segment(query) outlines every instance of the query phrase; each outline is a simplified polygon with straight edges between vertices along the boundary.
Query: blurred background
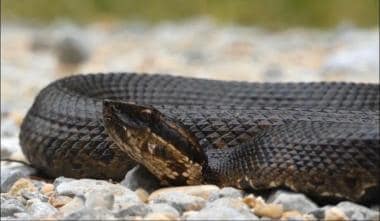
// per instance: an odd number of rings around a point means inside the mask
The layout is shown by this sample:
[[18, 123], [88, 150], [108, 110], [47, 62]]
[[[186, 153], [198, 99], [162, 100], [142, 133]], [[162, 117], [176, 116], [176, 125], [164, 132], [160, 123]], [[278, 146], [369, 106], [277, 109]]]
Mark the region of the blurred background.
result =
[[18, 126], [39, 90], [55, 79], [77, 73], [114, 72], [124, 71], [158, 73], [228, 80], [265, 81], [334, 81], [379, 82], [379, 0], [373, 0], [230, 0], [168, 0], [162, 1], [152, 0], [1, 0], [1, 93], [2, 137], [17, 133]]

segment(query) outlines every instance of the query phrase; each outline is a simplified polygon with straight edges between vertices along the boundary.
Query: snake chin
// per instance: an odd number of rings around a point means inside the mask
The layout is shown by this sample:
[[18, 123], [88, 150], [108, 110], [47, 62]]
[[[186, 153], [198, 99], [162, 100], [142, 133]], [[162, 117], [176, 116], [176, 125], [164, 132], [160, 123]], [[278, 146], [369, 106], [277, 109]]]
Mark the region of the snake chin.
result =
[[196, 140], [180, 125], [168, 118], [152, 107], [143, 106], [125, 102], [106, 100], [103, 103], [103, 117], [105, 128], [108, 134], [115, 143], [134, 160], [144, 166], [161, 181], [163, 185], [193, 185], [203, 183], [202, 168], [207, 159]]

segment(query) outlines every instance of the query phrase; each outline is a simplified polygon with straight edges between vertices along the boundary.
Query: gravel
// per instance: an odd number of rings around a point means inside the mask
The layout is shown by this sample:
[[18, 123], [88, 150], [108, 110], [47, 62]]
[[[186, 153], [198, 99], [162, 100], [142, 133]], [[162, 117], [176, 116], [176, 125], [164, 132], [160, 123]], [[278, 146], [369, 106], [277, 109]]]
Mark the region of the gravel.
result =
[[284, 208], [285, 211], [295, 210], [303, 213], [307, 213], [317, 209], [318, 208], [317, 204], [316, 204], [309, 199], [303, 194], [295, 193], [279, 190], [269, 197], [268, 202], [278, 204], [282, 204]]

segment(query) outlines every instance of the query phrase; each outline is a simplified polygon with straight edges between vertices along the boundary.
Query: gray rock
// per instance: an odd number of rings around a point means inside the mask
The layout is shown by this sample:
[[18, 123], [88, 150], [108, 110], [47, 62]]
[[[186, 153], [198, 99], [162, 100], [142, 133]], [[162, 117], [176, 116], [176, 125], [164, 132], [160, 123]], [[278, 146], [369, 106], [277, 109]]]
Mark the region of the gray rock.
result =
[[44, 195], [38, 192], [23, 191], [22, 193], [21, 191], [21, 196], [26, 200], [34, 199], [38, 199], [43, 202], [48, 202], [48, 198]]
[[79, 196], [85, 195], [91, 192], [107, 192], [114, 196], [113, 210], [116, 211], [124, 209], [128, 207], [142, 202], [136, 193], [130, 190], [119, 184], [114, 184], [103, 180], [87, 179], [73, 179], [66, 181], [60, 182], [56, 187], [56, 192], [61, 195], [65, 195], [72, 196], [74, 195]]
[[54, 181], [53, 184], [56, 188], [59, 184], [66, 182], [76, 181], [74, 180], [76, 179], [64, 177], [65, 176], [59, 176], [61, 177], [57, 177]]
[[121, 210], [115, 214], [115, 217], [122, 218], [133, 216], [142, 216], [142, 217], [146, 215], [151, 212], [152, 212], [152, 210], [148, 205], [144, 204], [135, 204], [137, 205], [133, 205], [125, 209]]
[[160, 213], [173, 214], [174, 216], [178, 216], [180, 215], [178, 211], [173, 207], [167, 204], [163, 203], [157, 203], [153, 204], [149, 204], [149, 208], [151, 209], [153, 213]]
[[341, 202], [335, 207], [337, 207], [343, 211], [350, 219], [351, 220], [379, 220], [380, 216], [380, 215], [379, 211], [372, 210], [363, 206], [347, 201], [343, 202]]
[[216, 211], [216, 208], [206, 208], [196, 213], [192, 214], [187, 217], [186, 216], [186, 220], [258, 220], [258, 217], [251, 213], [241, 213], [235, 209], [227, 207], [218, 207]]
[[4, 194], [1, 194], [1, 217], [7, 217], [12, 216], [16, 213], [25, 212], [25, 208], [23, 204], [20, 200], [17, 199]]
[[203, 198], [199, 197], [193, 196], [179, 192], [166, 192], [168, 193], [163, 193], [158, 196], [154, 199], [151, 201], [154, 203], [166, 203], [172, 206], [180, 212], [182, 212], [190, 210], [198, 210], [204, 207], [206, 201]]
[[48, 203], [43, 202], [38, 199], [32, 199], [27, 201], [26, 208], [28, 212], [32, 217], [37, 218], [45, 218], [53, 214], [59, 211]]
[[21, 163], [15, 162], [13, 162], [1, 161], [1, 193], [8, 192], [10, 188], [17, 180], [21, 178], [30, 176], [36, 173], [35, 169], [27, 165]]
[[325, 212], [333, 207], [329, 205], [326, 205], [326, 206], [319, 208], [318, 208], [315, 210], [309, 212], [308, 214], [313, 215], [316, 219], [320, 220], [324, 220], [325, 218]]
[[213, 201], [217, 199], [225, 197], [229, 197], [236, 198], [241, 197], [243, 196], [242, 191], [232, 187], [225, 187], [217, 191], [211, 193], [209, 199], [207, 200], [212, 201]]
[[60, 212], [67, 215], [73, 213], [74, 213], [83, 209], [84, 207], [85, 209], [85, 200], [83, 196], [75, 196], [72, 200], [60, 208], [59, 209]]
[[109, 210], [102, 208], [95, 209], [87, 208], [83, 208], [85, 209], [80, 210], [63, 217], [64, 220], [114, 220], [115, 218], [113, 214]]
[[240, 213], [247, 212], [249, 213], [250, 209], [249, 208], [241, 199], [228, 197], [223, 197], [225, 198], [221, 198], [207, 204], [206, 204], [205, 208], [214, 208], [216, 211], [219, 208], [225, 207], [232, 208], [240, 212]]
[[307, 213], [315, 210], [319, 207], [318, 206], [304, 195], [304, 194], [288, 192], [289, 191], [278, 190], [273, 194], [269, 197], [267, 201], [270, 203], [281, 204], [284, 206], [284, 210], [286, 211], [291, 210], [296, 210], [302, 213]]
[[114, 202], [114, 195], [108, 191], [90, 191], [92, 192], [87, 192], [85, 195], [85, 206], [88, 208], [99, 208], [112, 209]]
[[75, 37], [68, 37], [61, 39], [63, 40], [58, 41], [55, 47], [55, 51], [57, 55], [57, 57], [60, 63], [67, 65], [77, 65], [82, 63], [88, 59], [89, 55], [89, 53], [88, 48], [85, 47], [86, 43], [80, 39]]
[[151, 174], [145, 167], [138, 165], [132, 169], [127, 173], [125, 177], [121, 182], [120, 184], [134, 191], [138, 188], [141, 188], [147, 191], [147, 192], [151, 192], [159, 188], [160, 187], [160, 183], [158, 179]]

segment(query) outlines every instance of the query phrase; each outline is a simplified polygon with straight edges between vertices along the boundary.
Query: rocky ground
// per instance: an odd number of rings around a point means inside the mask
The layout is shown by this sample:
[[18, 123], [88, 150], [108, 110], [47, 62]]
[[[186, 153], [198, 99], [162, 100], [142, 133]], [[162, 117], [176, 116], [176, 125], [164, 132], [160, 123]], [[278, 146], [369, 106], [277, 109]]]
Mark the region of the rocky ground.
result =
[[118, 24], [98, 23], [82, 27], [64, 22], [45, 27], [8, 23], [2, 24], [1, 53], [1, 159], [10, 158], [21, 162], [1, 161], [1, 219], [27, 220], [32, 219], [90, 219], [175, 220], [210, 219], [269, 220], [273, 219], [292, 220], [379, 220], [379, 205], [365, 206], [346, 201], [331, 205], [319, 205], [302, 194], [279, 190], [266, 195], [248, 193], [229, 187], [222, 189], [212, 185], [189, 187], [160, 188], [153, 178], [142, 168], [138, 167], [130, 171], [121, 183], [103, 180], [59, 178], [48, 180], [38, 177], [35, 169], [27, 165], [20, 149], [17, 136], [22, 118], [39, 90], [54, 79], [74, 73], [124, 71], [152, 72], [230, 80], [263, 81], [333, 81], [378, 82], [379, 62], [379, 36], [377, 28], [366, 30], [344, 25], [331, 30], [294, 29], [280, 32], [273, 32], [253, 27], [219, 26], [207, 19], [197, 19], [182, 23], [167, 23], [151, 26], [144, 24]]

